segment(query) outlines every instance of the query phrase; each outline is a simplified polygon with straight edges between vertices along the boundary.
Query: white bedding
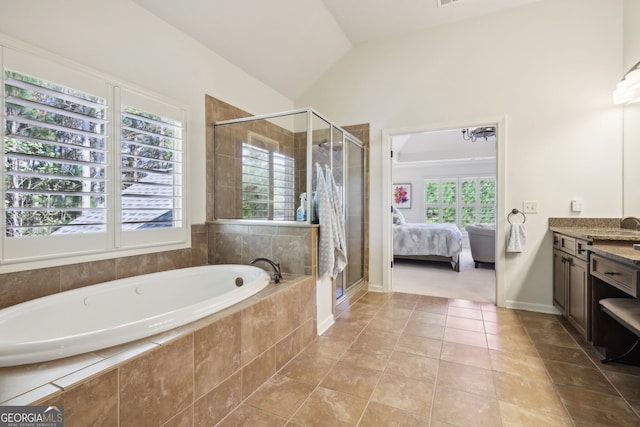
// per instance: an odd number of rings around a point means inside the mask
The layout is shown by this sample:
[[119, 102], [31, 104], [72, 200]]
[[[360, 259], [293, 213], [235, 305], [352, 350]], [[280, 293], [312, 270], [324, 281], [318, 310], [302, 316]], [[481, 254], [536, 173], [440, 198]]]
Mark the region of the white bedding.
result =
[[447, 257], [453, 257], [456, 261], [462, 249], [462, 234], [458, 227], [454, 224], [434, 223], [405, 223], [405, 224], [393, 226], [393, 240], [394, 256], [420, 256], [431, 255]]

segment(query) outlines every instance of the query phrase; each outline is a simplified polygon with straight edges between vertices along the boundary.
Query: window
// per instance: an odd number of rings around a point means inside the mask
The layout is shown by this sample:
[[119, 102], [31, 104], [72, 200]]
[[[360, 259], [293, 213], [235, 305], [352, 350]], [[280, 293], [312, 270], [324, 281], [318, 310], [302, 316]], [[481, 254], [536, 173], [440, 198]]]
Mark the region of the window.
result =
[[[295, 161], [292, 157], [274, 151], [277, 149], [277, 142], [267, 140], [252, 133], [250, 137], [251, 143], [242, 143], [242, 219], [260, 219], [295, 220], [294, 185]], [[264, 145], [269, 145], [271, 149], [256, 146], [257, 144]]]
[[91, 232], [104, 232], [106, 228], [106, 119], [106, 102], [104, 98], [94, 96], [10, 70], [4, 70], [5, 101], [4, 175], [5, 189], [5, 237], [14, 238], [70, 232], [86, 233]]
[[182, 126], [180, 122], [127, 106], [123, 106], [121, 116], [122, 120], [121, 129], [121, 226], [123, 230], [181, 226], [179, 185], [182, 163], [180, 159]]
[[4, 98], [2, 138], [3, 168], [3, 210], [1, 262], [27, 261], [42, 258], [186, 242], [187, 236], [184, 222], [183, 165], [185, 111], [158, 98], [62, 65], [26, 53], [3, 48], [4, 59], [3, 78]]
[[437, 180], [430, 180], [425, 183], [425, 222], [430, 223], [457, 223], [457, 179], [439, 179]]
[[476, 223], [491, 224], [495, 223], [495, 177], [467, 177], [463, 178], [452, 178], [430, 179], [425, 181], [425, 223], [456, 223], [462, 230], [466, 225]]

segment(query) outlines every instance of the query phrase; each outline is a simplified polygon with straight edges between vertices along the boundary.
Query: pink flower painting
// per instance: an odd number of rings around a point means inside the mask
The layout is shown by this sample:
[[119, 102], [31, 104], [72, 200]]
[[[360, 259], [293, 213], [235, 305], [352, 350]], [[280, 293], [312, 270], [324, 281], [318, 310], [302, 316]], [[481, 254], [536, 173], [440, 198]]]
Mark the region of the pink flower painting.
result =
[[393, 184], [393, 200], [396, 207], [401, 208], [411, 208], [411, 184]]

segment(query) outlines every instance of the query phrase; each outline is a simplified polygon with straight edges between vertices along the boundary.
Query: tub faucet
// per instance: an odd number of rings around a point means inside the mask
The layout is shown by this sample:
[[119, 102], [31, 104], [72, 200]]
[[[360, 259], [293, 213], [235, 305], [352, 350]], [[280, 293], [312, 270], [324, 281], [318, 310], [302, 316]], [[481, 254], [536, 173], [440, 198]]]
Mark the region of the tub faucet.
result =
[[279, 283], [282, 278], [282, 275], [280, 267], [280, 263], [276, 263], [266, 258], [264, 258], [260, 257], [262, 258], [256, 258], [250, 262], [250, 264], [254, 264], [258, 262], [263, 261], [269, 263], [272, 267], [274, 271], [272, 278], [275, 284]]

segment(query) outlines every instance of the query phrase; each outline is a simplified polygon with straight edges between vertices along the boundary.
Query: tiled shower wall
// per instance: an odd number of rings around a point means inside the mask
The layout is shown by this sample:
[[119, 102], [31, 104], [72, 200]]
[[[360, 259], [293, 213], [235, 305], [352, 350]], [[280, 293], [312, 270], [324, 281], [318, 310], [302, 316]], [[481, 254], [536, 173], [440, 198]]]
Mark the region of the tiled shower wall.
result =
[[206, 265], [208, 261], [208, 242], [206, 225], [200, 224], [191, 226], [191, 248], [110, 259], [98, 261], [50, 267], [19, 272], [0, 274], [0, 308], [6, 307], [37, 298], [85, 286], [138, 275], [194, 266]]

